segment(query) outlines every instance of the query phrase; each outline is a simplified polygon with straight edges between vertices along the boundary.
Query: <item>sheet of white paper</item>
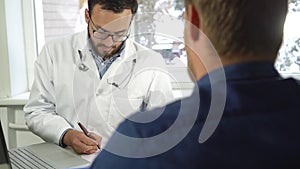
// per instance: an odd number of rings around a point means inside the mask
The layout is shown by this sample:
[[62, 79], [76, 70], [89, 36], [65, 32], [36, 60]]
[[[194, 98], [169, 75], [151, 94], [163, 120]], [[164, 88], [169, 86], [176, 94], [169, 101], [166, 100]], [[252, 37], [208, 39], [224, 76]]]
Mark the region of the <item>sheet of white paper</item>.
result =
[[99, 153], [100, 152], [102, 152], [100, 150], [96, 152], [96, 153], [88, 155], [81, 155], [82, 158], [92, 163]]

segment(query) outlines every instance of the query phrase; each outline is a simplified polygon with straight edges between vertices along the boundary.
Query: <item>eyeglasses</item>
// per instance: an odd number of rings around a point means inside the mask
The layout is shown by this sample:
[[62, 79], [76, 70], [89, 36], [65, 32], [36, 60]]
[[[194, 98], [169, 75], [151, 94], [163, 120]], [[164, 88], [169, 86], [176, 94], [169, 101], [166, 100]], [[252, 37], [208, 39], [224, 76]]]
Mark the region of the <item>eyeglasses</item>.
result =
[[[108, 37], [112, 37], [112, 39], [114, 43], [117, 42], [122, 42], [126, 40], [129, 36], [129, 29], [124, 33], [120, 34], [110, 33], [106, 31], [101, 28], [98, 28], [97, 30], [92, 27], [93, 35], [96, 39], [104, 40], [108, 38]], [[91, 16], [90, 19], [90, 20], [94, 27], [96, 27], [96, 26], [92, 20]], [[130, 28], [130, 25], [129, 26]]]

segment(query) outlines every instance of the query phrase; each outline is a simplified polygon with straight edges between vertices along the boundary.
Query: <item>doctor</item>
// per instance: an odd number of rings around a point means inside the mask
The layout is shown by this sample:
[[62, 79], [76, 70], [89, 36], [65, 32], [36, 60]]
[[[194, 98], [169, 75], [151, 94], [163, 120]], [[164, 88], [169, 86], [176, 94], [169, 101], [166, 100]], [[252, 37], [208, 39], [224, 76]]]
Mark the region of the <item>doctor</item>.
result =
[[[138, 45], [129, 38], [130, 28], [134, 15], [137, 11], [138, 5], [136, 0], [120, 0], [116, 1], [106, 0], [88, 0], [88, 8], [85, 12], [85, 19], [88, 24], [88, 31], [81, 32], [73, 35], [48, 42], [43, 49], [35, 64], [35, 78], [29, 101], [24, 107], [26, 123], [31, 131], [39, 136], [46, 141], [56, 143], [63, 147], [68, 146], [72, 147], [74, 151], [80, 154], [91, 154], [97, 151], [97, 147], [104, 146], [118, 124], [134, 112], [138, 111], [142, 112], [149, 109], [162, 106], [169, 102], [173, 99], [171, 88], [170, 78], [164, 66], [164, 62], [160, 54]], [[86, 136], [79, 127], [78, 122], [84, 125], [88, 132]]]

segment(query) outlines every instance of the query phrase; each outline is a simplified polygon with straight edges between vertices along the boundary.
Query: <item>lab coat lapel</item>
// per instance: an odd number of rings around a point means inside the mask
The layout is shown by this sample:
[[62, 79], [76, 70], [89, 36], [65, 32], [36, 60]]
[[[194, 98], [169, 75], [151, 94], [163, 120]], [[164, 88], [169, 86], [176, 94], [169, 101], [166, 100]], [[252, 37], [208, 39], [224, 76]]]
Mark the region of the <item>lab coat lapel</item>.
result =
[[128, 60], [124, 61], [120, 60], [116, 60], [114, 64], [111, 67], [111, 68], [110, 72], [114, 72], [113, 73], [107, 74], [107, 80], [106, 80], [109, 85], [114, 83], [118, 85], [119, 86], [126, 84], [126, 82], [128, 82], [130, 74], [132, 69], [132, 65], [130, 61]]
[[84, 54], [83, 59], [84, 57], [83, 62], [87, 67], [88, 67], [90, 71], [94, 72], [97, 76], [98, 80], [99, 79], [99, 75], [97, 67], [94, 59], [91, 53], [88, 48], [89, 47], [85, 47], [83, 51], [83, 56]]
[[86, 113], [91, 113], [93, 109], [94, 110], [97, 111], [97, 109], [94, 105], [93, 107], [95, 94], [97, 92], [97, 88], [99, 81], [99, 76], [98, 71], [91, 55], [89, 51], [85, 49], [82, 49], [82, 63], [89, 69], [85, 70], [80, 70], [79, 67], [81, 63], [80, 59], [78, 59], [77, 64], [77, 68], [76, 68], [74, 73], [73, 92], [73, 101], [75, 106], [74, 108], [77, 113], [79, 119], [82, 121], [87, 123], [89, 120], [87, 115], [86, 117]]
[[[88, 47], [88, 42], [87, 31], [82, 31], [84, 32], [79, 33], [79, 35], [75, 37], [72, 41], [73, 43], [73, 47], [76, 53], [76, 63], [78, 68], [82, 62], [87, 68], [86, 72], [92, 73], [96, 73], [96, 74], [98, 77], [99, 78], [98, 70], [96, 64], [92, 55]], [[79, 50], [80, 50], [82, 54], [82, 58], [80, 61], [80, 57], [78, 51]]]
[[134, 46], [130, 40], [126, 41], [126, 46], [124, 51], [119, 58], [118, 57], [108, 70], [104, 76], [104, 77], [108, 85], [110, 85], [113, 83], [114, 83], [121, 87], [123, 85], [124, 88], [126, 84], [130, 79], [129, 79], [133, 72], [134, 65], [136, 61], [136, 50]]

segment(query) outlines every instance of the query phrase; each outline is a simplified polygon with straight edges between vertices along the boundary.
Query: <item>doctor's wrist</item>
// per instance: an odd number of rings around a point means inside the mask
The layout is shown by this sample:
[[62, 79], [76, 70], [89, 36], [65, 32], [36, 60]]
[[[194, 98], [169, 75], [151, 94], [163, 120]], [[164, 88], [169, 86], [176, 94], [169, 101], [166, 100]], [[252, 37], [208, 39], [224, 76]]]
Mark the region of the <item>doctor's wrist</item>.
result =
[[72, 130], [73, 129], [69, 129], [65, 130], [61, 136], [60, 140], [59, 141], [59, 146], [63, 147], [64, 148], [68, 146], [65, 142], [67, 142], [65, 140], [65, 136], [68, 131]]

